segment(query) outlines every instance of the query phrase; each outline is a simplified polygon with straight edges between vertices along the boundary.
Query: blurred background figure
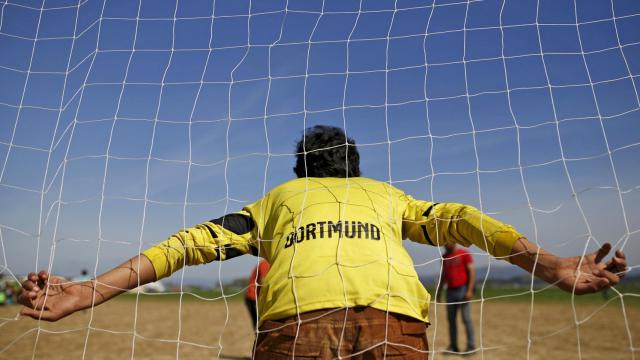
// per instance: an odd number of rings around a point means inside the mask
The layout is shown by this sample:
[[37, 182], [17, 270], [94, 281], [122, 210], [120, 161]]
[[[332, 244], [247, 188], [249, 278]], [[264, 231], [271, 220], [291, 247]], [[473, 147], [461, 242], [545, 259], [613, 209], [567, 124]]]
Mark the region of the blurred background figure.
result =
[[442, 289], [445, 282], [447, 287], [446, 293], [447, 313], [449, 328], [450, 344], [447, 350], [454, 353], [459, 353], [457, 338], [457, 325], [456, 321], [458, 309], [462, 314], [462, 318], [465, 326], [467, 338], [467, 347], [465, 352], [469, 353], [475, 350], [474, 330], [470, 312], [470, 305], [469, 301], [472, 299], [474, 291], [475, 275], [471, 254], [465, 249], [454, 244], [445, 244], [446, 252], [443, 257], [443, 263], [441, 275], [437, 291], [437, 301], [440, 302], [442, 295]]
[[0, 284], [0, 306], [8, 305], [7, 296], [7, 292], [6, 285], [2, 284], [1, 286]]
[[269, 270], [270, 265], [265, 259], [261, 259], [258, 265], [256, 265], [252, 271], [249, 279], [249, 283], [246, 292], [245, 297], [245, 301], [246, 305], [251, 317], [254, 328], [255, 329], [257, 325], [257, 300], [259, 295], [260, 289]]
[[73, 282], [81, 282], [91, 280], [91, 279], [88, 274], [88, 271], [85, 269], [83, 269], [80, 275], [73, 278], [72, 279]]
[[15, 303], [17, 294], [20, 287], [19, 283], [11, 279], [9, 280], [0, 281], [0, 305], [11, 305]]

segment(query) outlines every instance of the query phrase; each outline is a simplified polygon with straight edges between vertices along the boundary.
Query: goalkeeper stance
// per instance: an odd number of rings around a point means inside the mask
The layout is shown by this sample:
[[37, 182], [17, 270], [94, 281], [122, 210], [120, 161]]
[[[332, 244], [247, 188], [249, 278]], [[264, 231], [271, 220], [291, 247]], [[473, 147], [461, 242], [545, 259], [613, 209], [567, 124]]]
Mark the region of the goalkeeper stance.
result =
[[359, 155], [353, 140], [347, 138], [340, 128], [316, 126], [307, 130], [298, 145], [295, 172], [298, 178], [278, 186], [261, 199], [237, 212], [180, 231], [165, 241], [92, 280], [78, 283], [65, 283], [45, 272], [29, 274], [19, 299], [24, 306], [21, 314], [37, 319], [56, 321], [76, 311], [98, 305], [129, 289], [169, 276], [183, 266], [226, 260], [245, 254], [259, 255], [272, 264], [258, 299], [259, 330], [254, 349], [255, 359], [273, 359], [298, 357], [329, 358], [353, 356], [357, 358], [379, 358], [397, 356], [407, 359], [423, 359], [429, 357], [426, 333], [430, 296], [418, 279], [412, 260], [401, 243], [405, 239], [432, 246], [454, 243], [466, 246], [475, 245], [496, 257], [512, 263], [567, 291], [583, 294], [604, 290], [618, 283], [626, 269], [625, 255], [618, 250], [608, 263], [602, 260], [611, 251], [611, 245], [605, 244], [597, 251], [583, 257], [558, 257], [531, 243], [513, 228], [482, 213], [470, 206], [454, 203], [435, 203], [414, 199], [387, 183], [360, 177]]

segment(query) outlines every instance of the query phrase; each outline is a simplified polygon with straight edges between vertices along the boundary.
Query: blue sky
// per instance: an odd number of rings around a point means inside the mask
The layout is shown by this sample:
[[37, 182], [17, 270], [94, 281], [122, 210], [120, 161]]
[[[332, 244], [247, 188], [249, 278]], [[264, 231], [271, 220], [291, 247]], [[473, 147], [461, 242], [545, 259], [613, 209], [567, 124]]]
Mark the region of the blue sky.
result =
[[[342, 127], [359, 143], [363, 175], [390, 182], [420, 199], [470, 203], [513, 225], [542, 245], [564, 255], [579, 254], [607, 240], [625, 247], [633, 267], [640, 262], [639, 150], [640, 138], [640, 3], [632, 1], [289, 1], [33, 1], [0, 1], [0, 217], [2, 270], [16, 274], [51, 266], [54, 271], [72, 276], [83, 268], [101, 272], [184, 227], [240, 209], [283, 181], [292, 179], [294, 145], [307, 125], [328, 124]], [[216, 280], [246, 276], [256, 258], [249, 257], [187, 270], [184, 281], [214, 284]], [[420, 273], [437, 272], [439, 250], [407, 243]], [[478, 253], [478, 263], [500, 264]]]

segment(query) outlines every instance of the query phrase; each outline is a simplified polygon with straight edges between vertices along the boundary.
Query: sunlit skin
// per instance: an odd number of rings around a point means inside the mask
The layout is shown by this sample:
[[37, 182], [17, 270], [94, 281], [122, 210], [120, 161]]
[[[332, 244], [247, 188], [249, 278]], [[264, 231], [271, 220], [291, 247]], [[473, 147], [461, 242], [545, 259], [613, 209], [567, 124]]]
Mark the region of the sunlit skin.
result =
[[514, 245], [511, 253], [510, 262], [530, 272], [535, 271], [537, 277], [566, 291], [580, 295], [598, 292], [618, 284], [627, 270], [626, 255], [620, 250], [616, 250], [613, 257], [607, 262], [602, 261], [612, 249], [611, 244], [605, 243], [597, 250], [584, 256], [564, 257], [558, 257], [533, 244], [522, 237]]
[[[155, 281], [156, 277], [152, 263], [143, 254], [132, 258], [119, 266], [100, 275], [95, 279], [77, 283], [65, 281], [46, 272], [30, 273], [22, 285], [18, 300], [24, 306], [21, 311], [22, 315], [47, 321], [57, 321], [77, 311], [96, 306], [130, 289]], [[618, 284], [627, 270], [626, 257], [622, 251], [617, 250], [608, 262], [603, 261], [613, 248], [607, 242], [594, 252], [584, 256], [560, 257], [546, 251], [524, 238], [521, 238], [515, 242], [508, 260], [513, 264], [566, 291], [579, 295], [599, 292]]]
[[44, 270], [37, 273], [30, 273], [22, 285], [22, 289], [17, 301], [24, 305], [20, 314], [30, 317], [47, 321], [56, 321], [77, 311], [96, 306], [126, 291], [148, 283], [156, 281], [155, 271], [149, 259], [143, 255], [139, 255], [108, 271], [94, 279], [78, 283], [66, 281], [58, 277], [52, 276]]

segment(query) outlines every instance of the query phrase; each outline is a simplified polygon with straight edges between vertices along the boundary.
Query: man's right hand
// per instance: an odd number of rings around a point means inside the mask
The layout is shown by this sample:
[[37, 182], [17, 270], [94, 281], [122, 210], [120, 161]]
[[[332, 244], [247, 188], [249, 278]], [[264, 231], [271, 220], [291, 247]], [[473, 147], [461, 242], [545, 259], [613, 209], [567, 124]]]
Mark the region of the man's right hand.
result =
[[128, 290], [157, 280], [154, 267], [150, 260], [144, 255], [138, 255], [92, 280], [76, 283], [70, 282], [58, 277], [51, 277], [45, 270], [38, 273], [30, 273], [22, 286], [22, 290], [17, 301], [26, 307], [21, 310], [21, 314], [27, 316], [48, 321], [56, 321], [77, 311], [98, 305]]
[[39, 319], [47, 321], [56, 321], [86, 307], [91, 304], [92, 291], [93, 285], [91, 281], [79, 283], [75, 283], [69, 282], [57, 277], [50, 277], [46, 270], [39, 273], [29, 273], [27, 280], [23, 282], [21, 291], [18, 297], [18, 302], [24, 306], [20, 313], [35, 319]]

